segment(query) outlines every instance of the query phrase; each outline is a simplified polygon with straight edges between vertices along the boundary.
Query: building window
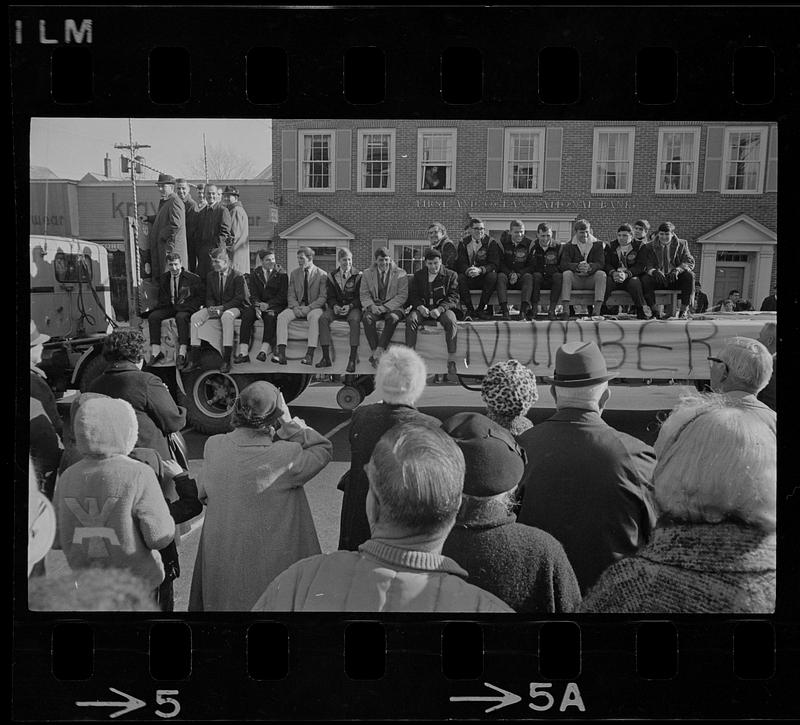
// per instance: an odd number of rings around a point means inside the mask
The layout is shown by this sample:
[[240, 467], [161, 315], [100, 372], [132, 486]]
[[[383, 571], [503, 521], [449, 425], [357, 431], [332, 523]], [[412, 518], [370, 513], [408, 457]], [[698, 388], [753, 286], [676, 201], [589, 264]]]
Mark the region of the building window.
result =
[[610, 127], [606, 128], [594, 128], [592, 193], [631, 193], [633, 161], [633, 148], [635, 132], [633, 128]]
[[724, 151], [724, 180], [723, 193], [762, 193], [765, 163], [766, 147], [766, 127], [728, 127], [725, 132]]
[[395, 165], [395, 129], [370, 129], [358, 131], [358, 191], [383, 191], [390, 192], [394, 191]]
[[406, 273], [410, 275], [423, 268], [424, 262], [423, 255], [430, 247], [430, 245], [414, 241], [402, 242], [392, 242], [391, 249], [394, 260], [399, 268], [403, 269]]
[[659, 129], [658, 162], [656, 192], [681, 194], [696, 193], [700, 128], [663, 128]]
[[544, 129], [524, 128], [507, 128], [505, 132], [504, 147], [504, 171], [503, 192], [523, 191], [530, 192], [542, 192], [543, 168]]
[[449, 191], [455, 190], [456, 129], [435, 129], [418, 129], [418, 175], [417, 190], [426, 192]]
[[334, 191], [334, 135], [332, 131], [304, 131], [299, 131], [300, 145], [302, 150], [300, 174], [301, 180], [300, 191]]

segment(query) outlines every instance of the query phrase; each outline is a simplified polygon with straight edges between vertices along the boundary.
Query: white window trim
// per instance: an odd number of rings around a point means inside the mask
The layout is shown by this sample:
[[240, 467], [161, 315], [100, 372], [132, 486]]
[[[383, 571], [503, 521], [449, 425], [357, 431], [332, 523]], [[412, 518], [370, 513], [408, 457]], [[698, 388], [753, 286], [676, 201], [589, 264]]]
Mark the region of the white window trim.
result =
[[[617, 126], [600, 126], [594, 128], [593, 137], [592, 162], [591, 173], [591, 193], [595, 194], [612, 195], [630, 195], [632, 192], [632, 186], [634, 166], [635, 127]], [[614, 132], [627, 132], [629, 135], [629, 144], [628, 153], [630, 166], [628, 176], [628, 183], [626, 189], [600, 189], [596, 187], [596, 167], [599, 162], [597, 154], [599, 137], [600, 133], [611, 133]]]
[[[438, 195], [455, 193], [456, 189], [457, 142], [457, 128], [453, 127], [434, 127], [430, 128], [417, 128], [417, 169], [416, 173], [417, 177], [416, 188], [417, 193]], [[427, 133], [450, 133], [453, 138], [453, 156], [451, 170], [451, 188], [440, 190], [422, 188], [423, 179], [422, 174], [422, 143], [423, 135]]]
[[[387, 193], [393, 193], [395, 189], [396, 161], [396, 129], [390, 128], [366, 128], [357, 130], [357, 192], [382, 194]], [[390, 135], [390, 174], [389, 185], [387, 189], [365, 188], [362, 185], [362, 163], [365, 161], [363, 157], [363, 136], [372, 134], [386, 134]]]
[[[390, 239], [387, 245], [390, 250], [392, 255], [392, 259], [399, 268], [400, 251], [402, 247], [415, 246], [425, 249], [429, 248], [430, 244], [426, 241], [417, 239]], [[423, 268], [424, 266], [424, 259], [423, 261]]]
[[[760, 195], [764, 193], [764, 185], [766, 166], [768, 159], [768, 126], [726, 126], [723, 142], [722, 166], [720, 184], [720, 195]], [[762, 134], [761, 153], [759, 168], [759, 176], [756, 190], [742, 190], [727, 189], [728, 168], [730, 161], [727, 155], [729, 146], [729, 137], [732, 132], [753, 132], [757, 131]]]
[[[683, 195], [696, 194], [697, 187], [699, 163], [700, 127], [660, 127], [659, 130], [656, 169], [655, 193], [659, 195]], [[662, 189], [660, 188], [661, 176], [661, 166], [664, 137], [668, 133], [688, 133], [692, 132], [695, 138], [694, 143], [694, 153], [693, 157], [694, 171], [691, 182], [691, 190]]]
[[[319, 193], [326, 194], [335, 192], [336, 175], [336, 170], [335, 166], [336, 160], [336, 129], [298, 129], [298, 142], [297, 146], [298, 150], [298, 191], [301, 193]], [[330, 148], [330, 184], [328, 188], [307, 188], [305, 185], [305, 178], [303, 166], [304, 162], [303, 154], [304, 150], [304, 137], [312, 135], [329, 135], [331, 139]]]
[[[502, 167], [503, 179], [503, 192], [515, 194], [539, 194], [543, 193], [545, 155], [545, 127], [509, 127], [504, 129], [503, 168]], [[518, 132], [529, 132], [537, 134], [540, 137], [539, 146], [540, 153], [538, 158], [539, 170], [536, 189], [519, 189], [511, 187], [508, 181], [508, 167], [510, 160], [511, 141], [510, 134]]]

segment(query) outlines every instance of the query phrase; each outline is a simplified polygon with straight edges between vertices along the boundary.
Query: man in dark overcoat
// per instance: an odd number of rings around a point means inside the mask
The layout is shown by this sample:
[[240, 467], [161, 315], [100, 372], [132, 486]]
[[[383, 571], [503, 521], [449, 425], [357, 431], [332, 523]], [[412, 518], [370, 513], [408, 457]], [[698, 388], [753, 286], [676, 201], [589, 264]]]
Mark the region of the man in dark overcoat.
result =
[[184, 203], [175, 192], [176, 180], [171, 175], [160, 174], [157, 183], [161, 196], [158, 212], [154, 215], [145, 218], [150, 225], [149, 241], [151, 272], [154, 279], [167, 270], [166, 254], [170, 252], [178, 253], [182, 259], [186, 259], [188, 251], [187, 244], [185, 210]]

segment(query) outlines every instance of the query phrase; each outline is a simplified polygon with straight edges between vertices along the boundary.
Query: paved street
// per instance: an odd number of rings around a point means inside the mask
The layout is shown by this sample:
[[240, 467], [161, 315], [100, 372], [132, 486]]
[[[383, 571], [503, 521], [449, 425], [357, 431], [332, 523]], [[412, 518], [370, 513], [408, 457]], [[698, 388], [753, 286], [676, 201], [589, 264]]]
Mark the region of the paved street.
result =
[[[317, 430], [331, 438], [334, 449], [332, 463], [305, 486], [323, 552], [337, 549], [342, 494], [336, 488], [337, 481], [349, 466], [348, 426], [351, 412], [340, 410], [335, 398], [339, 386], [334, 384], [315, 384], [306, 389], [303, 394], [290, 404], [291, 413], [300, 417]], [[658, 433], [658, 413], [672, 408], [681, 395], [693, 389], [677, 385], [641, 386], [620, 386], [611, 387], [612, 396], [603, 418], [615, 427], [652, 444]], [[426, 388], [419, 407], [427, 413], [443, 420], [460, 410], [482, 410], [482, 404], [479, 393], [469, 391], [457, 385], [436, 385]], [[191, 526], [191, 530], [182, 537], [180, 547], [181, 576], [175, 583], [175, 611], [186, 611], [193, 567], [202, 526], [202, 515], [183, 526]], [[188, 446], [192, 473], [198, 477], [202, 464], [203, 449], [207, 436], [191, 431], [184, 431]], [[534, 423], [541, 422], [554, 413], [554, 403], [548, 387], [539, 386], [539, 399], [532, 416]], [[51, 551], [46, 558], [47, 572], [55, 572], [67, 565], [61, 551]], [[363, 404], [378, 402], [374, 392]]]

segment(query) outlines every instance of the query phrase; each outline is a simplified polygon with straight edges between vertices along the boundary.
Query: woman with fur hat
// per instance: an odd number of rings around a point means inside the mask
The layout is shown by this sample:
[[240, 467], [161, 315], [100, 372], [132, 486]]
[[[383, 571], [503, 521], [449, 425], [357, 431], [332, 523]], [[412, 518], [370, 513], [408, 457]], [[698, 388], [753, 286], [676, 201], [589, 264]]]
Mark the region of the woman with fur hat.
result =
[[366, 510], [366, 501], [369, 484], [365, 470], [375, 447], [385, 432], [401, 423], [412, 423], [429, 426], [440, 426], [440, 420], [417, 411], [414, 406], [424, 391], [426, 380], [426, 367], [423, 359], [412, 349], [401, 346], [393, 346], [382, 355], [379, 362], [375, 382], [376, 391], [382, 400], [378, 403], [359, 407], [353, 413], [350, 428], [351, 467], [340, 485], [344, 492], [341, 514], [339, 548], [354, 551], [371, 536]]
[[81, 404], [73, 423], [76, 446], [82, 458], [65, 470], [56, 487], [54, 502], [58, 518], [59, 542], [71, 568], [77, 570], [96, 566], [128, 569], [155, 590], [163, 581], [165, 572], [158, 551], [174, 540], [175, 525], [155, 474], [147, 465], [129, 458], [137, 440], [138, 428], [135, 411], [127, 401], [111, 398], [92, 398]]
[[249, 611], [273, 579], [295, 562], [321, 552], [311, 512], [303, 486], [329, 463], [332, 456], [332, 446], [329, 440], [309, 427], [300, 418], [292, 418], [279, 390], [267, 381], [258, 381], [244, 388], [236, 402], [232, 418], [233, 432], [210, 437], [205, 443], [203, 472], [200, 477], [199, 494], [207, 506], [191, 587], [188, 611]]
[[152, 373], [142, 371], [145, 349], [144, 337], [139, 330], [117, 329], [105, 338], [102, 354], [109, 364], [103, 373], [90, 384], [89, 391], [125, 400], [134, 408], [138, 422], [138, 437], [135, 446], [155, 449], [162, 459], [172, 459], [166, 437], [171, 433], [179, 431], [186, 425], [186, 409], [176, 404], [162, 380]]
[[534, 373], [520, 362], [513, 360], [495, 362], [488, 370], [481, 384], [481, 396], [486, 408], [485, 416], [507, 430], [515, 437], [533, 427], [533, 422], [526, 416], [538, 399], [538, 392]]
[[458, 413], [442, 423], [442, 429], [451, 435], [463, 453], [465, 461], [465, 474], [462, 501], [454, 526], [444, 544], [443, 553], [458, 562], [469, 574], [469, 582], [498, 596], [517, 612], [534, 613], [552, 613], [571, 612], [580, 604], [581, 595], [575, 574], [560, 543], [553, 537], [540, 529], [518, 523], [512, 511], [516, 501], [515, 494], [524, 470], [525, 454], [506, 429], [479, 413]]

